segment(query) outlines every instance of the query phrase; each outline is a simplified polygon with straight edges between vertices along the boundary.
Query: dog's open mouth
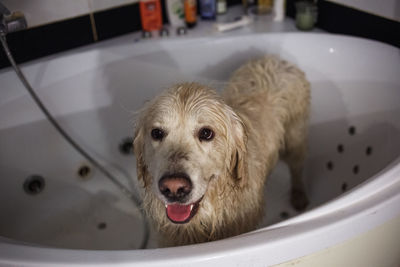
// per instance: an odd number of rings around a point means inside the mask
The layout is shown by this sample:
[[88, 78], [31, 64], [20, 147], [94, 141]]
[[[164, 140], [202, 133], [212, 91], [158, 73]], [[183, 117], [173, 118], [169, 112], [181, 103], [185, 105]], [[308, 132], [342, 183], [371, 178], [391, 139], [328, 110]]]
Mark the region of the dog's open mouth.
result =
[[194, 217], [198, 210], [199, 206], [199, 204], [202, 198], [196, 202], [191, 204], [185, 205], [176, 203], [170, 204], [166, 204], [166, 212], [168, 219], [174, 223], [181, 224], [183, 224], [188, 222]]

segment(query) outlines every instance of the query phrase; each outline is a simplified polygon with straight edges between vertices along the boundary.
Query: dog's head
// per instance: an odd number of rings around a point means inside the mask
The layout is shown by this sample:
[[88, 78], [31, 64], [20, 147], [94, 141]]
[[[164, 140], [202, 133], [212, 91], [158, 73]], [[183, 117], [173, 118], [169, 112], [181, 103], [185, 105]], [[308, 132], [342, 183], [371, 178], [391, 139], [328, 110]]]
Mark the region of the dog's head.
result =
[[247, 176], [247, 166], [245, 162], [246, 146], [246, 135], [242, 121], [233, 111], [214, 91], [198, 84], [179, 84], [168, 90], [148, 104], [142, 112], [137, 124], [134, 141], [134, 149], [137, 161], [137, 174], [147, 191], [151, 190], [152, 194], [165, 205], [167, 218], [174, 223], [188, 223], [199, 210], [199, 204], [206, 195], [210, 181], [214, 179], [226, 179], [228, 183], [242, 186]]

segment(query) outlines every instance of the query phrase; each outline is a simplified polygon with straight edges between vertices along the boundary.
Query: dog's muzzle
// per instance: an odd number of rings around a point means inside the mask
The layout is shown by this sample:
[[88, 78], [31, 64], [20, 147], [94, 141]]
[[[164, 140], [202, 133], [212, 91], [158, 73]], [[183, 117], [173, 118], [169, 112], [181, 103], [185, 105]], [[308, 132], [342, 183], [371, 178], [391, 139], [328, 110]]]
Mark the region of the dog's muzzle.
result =
[[166, 198], [168, 202], [173, 202], [184, 203], [187, 198], [187, 196], [191, 193], [192, 189], [192, 183], [189, 176], [183, 173], [178, 173], [174, 174], [167, 174], [163, 175], [158, 184], [159, 185], [159, 189], [162, 195]]
[[174, 174], [167, 174], [163, 175], [158, 184], [160, 192], [166, 199], [168, 203], [166, 205], [166, 213], [168, 218], [174, 223], [187, 223], [196, 213], [198, 209], [200, 200], [194, 203], [185, 204], [193, 188], [191, 180], [189, 176], [183, 173], [176, 173]]

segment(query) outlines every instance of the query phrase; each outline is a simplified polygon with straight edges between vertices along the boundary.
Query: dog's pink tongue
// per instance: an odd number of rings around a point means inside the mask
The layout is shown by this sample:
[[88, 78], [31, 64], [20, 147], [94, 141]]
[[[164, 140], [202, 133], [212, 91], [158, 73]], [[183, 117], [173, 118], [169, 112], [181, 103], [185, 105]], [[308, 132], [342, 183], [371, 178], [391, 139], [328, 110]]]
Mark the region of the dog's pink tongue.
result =
[[183, 222], [187, 220], [190, 216], [191, 210], [191, 205], [186, 205], [170, 204], [172, 205], [167, 205], [166, 212], [167, 210], [167, 215], [172, 221], [179, 222]]

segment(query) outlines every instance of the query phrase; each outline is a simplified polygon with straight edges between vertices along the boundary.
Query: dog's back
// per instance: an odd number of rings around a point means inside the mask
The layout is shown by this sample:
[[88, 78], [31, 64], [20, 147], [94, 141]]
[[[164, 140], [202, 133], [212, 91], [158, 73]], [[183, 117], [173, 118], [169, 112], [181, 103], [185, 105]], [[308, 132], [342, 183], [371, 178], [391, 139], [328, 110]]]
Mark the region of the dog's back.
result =
[[[310, 101], [310, 85], [302, 71], [294, 65], [275, 56], [266, 56], [262, 58], [250, 61], [235, 71], [223, 93], [224, 99], [244, 121], [248, 132], [249, 169], [250, 177], [257, 177], [261, 180], [254, 181], [256, 188], [264, 184], [266, 178], [280, 157], [289, 165], [292, 178], [292, 205], [299, 210], [304, 209], [308, 202], [304, 192], [304, 187], [301, 179], [303, 164], [306, 154], [306, 142]], [[261, 178], [258, 173], [264, 174]]]
[[284, 122], [294, 118], [298, 118], [300, 113], [307, 117], [308, 112], [310, 95], [309, 84], [305, 77], [304, 73], [294, 65], [275, 56], [266, 56], [262, 58], [250, 61], [235, 71], [223, 93], [226, 102], [237, 110], [247, 113], [253, 110], [259, 111], [263, 108], [255, 105], [267, 106], [272, 110], [275, 116], [279, 116]]

